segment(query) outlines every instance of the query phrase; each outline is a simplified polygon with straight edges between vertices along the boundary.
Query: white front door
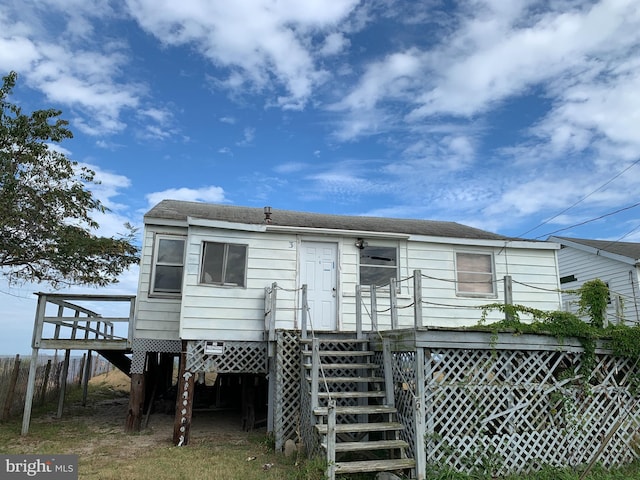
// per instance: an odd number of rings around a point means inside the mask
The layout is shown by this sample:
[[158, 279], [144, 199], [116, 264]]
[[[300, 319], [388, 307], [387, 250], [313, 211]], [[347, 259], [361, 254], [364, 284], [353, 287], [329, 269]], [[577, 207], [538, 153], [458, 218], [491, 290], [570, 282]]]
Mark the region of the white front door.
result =
[[316, 330], [333, 331], [337, 330], [337, 243], [302, 242], [300, 262], [301, 262], [301, 284], [307, 284], [307, 295], [309, 308], [307, 328]]

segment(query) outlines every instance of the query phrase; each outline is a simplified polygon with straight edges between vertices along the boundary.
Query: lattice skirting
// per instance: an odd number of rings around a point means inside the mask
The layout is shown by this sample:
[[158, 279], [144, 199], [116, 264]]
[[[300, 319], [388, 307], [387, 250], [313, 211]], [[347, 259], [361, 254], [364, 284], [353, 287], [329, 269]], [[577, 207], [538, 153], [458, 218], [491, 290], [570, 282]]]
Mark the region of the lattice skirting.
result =
[[146, 356], [148, 352], [181, 354], [181, 340], [169, 340], [149, 339], [137, 338], [133, 340], [132, 351], [133, 350], [131, 372], [133, 374], [144, 374]]
[[224, 353], [221, 355], [212, 355], [205, 353], [205, 341], [187, 341], [187, 358], [186, 369], [191, 372], [242, 373], [246, 373], [263, 374], [267, 373], [267, 346], [266, 342], [224, 342]]
[[297, 440], [300, 435], [300, 379], [301, 357], [298, 331], [277, 331], [277, 339], [275, 361], [276, 359], [276, 381], [274, 415], [274, 433], [275, 447], [277, 451], [281, 449], [287, 439]]
[[[597, 461], [608, 467], [628, 463], [639, 456], [640, 407], [637, 402], [639, 367], [631, 360], [599, 354], [586, 391], [578, 374], [581, 361], [581, 354], [553, 351], [506, 351], [443, 349], [425, 350], [424, 360], [425, 378], [422, 384], [416, 377], [416, 352], [394, 352], [393, 372], [399, 421], [407, 427], [403, 433], [413, 452], [422, 446], [414, 421], [415, 404], [413, 392], [420, 392], [426, 408], [426, 445], [427, 463], [434, 466], [448, 466], [460, 471], [498, 475], [539, 469], [542, 465], [573, 466], [588, 463], [597, 455]], [[608, 442], [605, 449], [600, 448], [606, 438]]]

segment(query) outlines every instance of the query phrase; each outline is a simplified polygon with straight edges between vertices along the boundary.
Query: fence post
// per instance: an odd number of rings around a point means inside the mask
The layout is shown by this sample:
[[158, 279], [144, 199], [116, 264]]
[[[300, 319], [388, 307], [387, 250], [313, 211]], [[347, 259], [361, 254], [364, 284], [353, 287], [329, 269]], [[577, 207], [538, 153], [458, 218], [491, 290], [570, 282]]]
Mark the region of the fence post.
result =
[[356, 338], [359, 339], [363, 338], [362, 317], [362, 304], [361, 306], [362, 298], [362, 294], [361, 285], [356, 285], [355, 309], [356, 319]]
[[398, 321], [397, 298], [397, 279], [391, 277], [389, 287], [390, 285], [390, 311], [391, 325], [391, 329], [394, 330], [398, 328]]
[[68, 348], [65, 353], [64, 361], [60, 381], [60, 388], [58, 406], [57, 414], [57, 418], [61, 418], [63, 411], [64, 400], [66, 393], [67, 380], [70, 358], [70, 351]]
[[308, 320], [307, 315], [307, 310], [308, 306], [307, 304], [308, 300], [307, 295], [307, 284], [302, 284], [301, 301], [301, 331], [302, 339], [307, 339], [307, 324]]
[[505, 320], [509, 321], [514, 319], [511, 311], [508, 307], [513, 305], [512, 277], [509, 275], [504, 275], [504, 289], [505, 313]]
[[45, 403], [48, 384], [51, 368], [52, 364], [52, 360], [50, 359], [49, 359], [46, 364], [44, 376], [41, 389], [39, 402], [40, 404], [44, 404]]
[[416, 350], [416, 385], [414, 412], [415, 432], [416, 436], [415, 443], [416, 479], [421, 480], [425, 479], [426, 465], [426, 433], [425, 422], [426, 418], [425, 371], [425, 349], [419, 346]]
[[372, 327], [372, 331], [379, 331], [377, 319], [377, 308], [376, 289], [376, 285], [371, 285], [370, 288], [371, 315]]
[[422, 281], [421, 270], [414, 270], [414, 312], [415, 326], [417, 329], [423, 327], [422, 308]]
[[383, 363], [384, 367], [385, 389], [385, 404], [391, 407], [395, 407], [394, 385], [393, 380], [393, 361], [391, 349], [390, 339], [386, 336], [383, 340]]
[[84, 365], [84, 370], [82, 380], [82, 386], [83, 390], [82, 397], [82, 406], [86, 406], [88, 393], [88, 385], [91, 375], [92, 353], [91, 349], [87, 353], [87, 357], [86, 361]]
[[18, 353], [15, 358], [12, 372], [3, 410], [2, 420], [7, 420], [9, 419], [17, 382], [19, 374], [20, 366], [20, 356]]

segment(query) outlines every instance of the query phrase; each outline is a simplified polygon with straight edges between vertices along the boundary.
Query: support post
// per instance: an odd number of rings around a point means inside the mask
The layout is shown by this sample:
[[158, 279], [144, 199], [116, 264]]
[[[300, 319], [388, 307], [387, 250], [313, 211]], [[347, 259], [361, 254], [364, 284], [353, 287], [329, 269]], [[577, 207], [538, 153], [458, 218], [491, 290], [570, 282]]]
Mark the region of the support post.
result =
[[78, 385], [81, 386], [83, 378], [85, 365], [86, 361], [86, 353], [83, 353], [83, 355], [80, 362], [80, 366], [78, 372]]
[[385, 337], [383, 340], [383, 363], [384, 367], [385, 389], [385, 404], [390, 407], [395, 407], [394, 384], [393, 385], [392, 357], [390, 339]]
[[25, 405], [23, 415], [22, 429], [21, 434], [24, 435], [28, 434], [35, 387], [35, 381], [37, 370], [38, 354], [39, 348], [33, 348], [29, 369], [29, 374], [27, 386], [27, 390], [25, 396]]
[[20, 369], [20, 356], [18, 353], [15, 357], [13, 368], [4, 405], [2, 417], [2, 421], [8, 420], [10, 417], [11, 409], [13, 402], [15, 391]]
[[65, 354], [62, 371], [61, 373], [60, 384], [59, 400], [58, 401], [57, 418], [61, 418], [63, 413], [64, 400], [66, 394], [67, 380], [70, 358], [70, 349], [65, 350]]
[[362, 311], [362, 292], [361, 285], [356, 285], [355, 309], [356, 319], [356, 339], [363, 339]]
[[84, 369], [82, 381], [82, 407], [86, 406], [88, 393], [88, 384], [91, 377], [92, 357], [92, 352], [90, 349], [87, 353], [87, 357], [86, 361], [84, 365]]
[[327, 433], [327, 476], [328, 480], [335, 480], [336, 467], [335, 463], [336, 453], [336, 404], [335, 400], [330, 400], [328, 404]]
[[391, 325], [391, 329], [394, 330], [398, 329], [398, 319], [397, 296], [397, 278], [390, 278], [390, 309]]
[[416, 389], [414, 401], [415, 403], [414, 415], [415, 429], [415, 443], [416, 479], [421, 480], [425, 480], [426, 468], [426, 440], [425, 436], [426, 432], [425, 423], [426, 412], [425, 403], [425, 349], [419, 346], [416, 350]]
[[173, 442], [175, 446], [185, 446], [189, 444], [190, 436], [190, 430], [192, 418], [195, 375], [186, 368], [186, 346], [187, 342], [183, 341], [178, 382], [178, 390], [176, 402], [176, 414], [174, 423]]
[[125, 427], [125, 432], [130, 433], [135, 432], [139, 432], [142, 424], [145, 395], [145, 378], [144, 374], [138, 373], [133, 373], [131, 376], [131, 383], [128, 412]]
[[[311, 411], [312, 419], [314, 415], [312, 411], [318, 407], [319, 373], [320, 356], [319, 355], [319, 339], [314, 337], [312, 340], [312, 355], [311, 362], [312, 360], [311, 379]], [[312, 420], [312, 424], [314, 423]]]
[[371, 285], [370, 288], [371, 315], [372, 323], [372, 331], [379, 331], [377, 319], [377, 306], [376, 289], [376, 285]]
[[307, 313], [308, 305], [307, 288], [307, 284], [303, 284], [301, 294], [301, 335], [303, 340], [307, 340], [307, 324], [308, 320]]
[[421, 270], [414, 270], [413, 288], [414, 290], [414, 313], [415, 325], [416, 329], [422, 328], [424, 326], [423, 322], [422, 311], [422, 279]]
[[[504, 292], [505, 306], [512, 306], [513, 304], [512, 278], [509, 274], [504, 277]], [[505, 309], [505, 320], [509, 321], [513, 320], [513, 316], [511, 310]]]

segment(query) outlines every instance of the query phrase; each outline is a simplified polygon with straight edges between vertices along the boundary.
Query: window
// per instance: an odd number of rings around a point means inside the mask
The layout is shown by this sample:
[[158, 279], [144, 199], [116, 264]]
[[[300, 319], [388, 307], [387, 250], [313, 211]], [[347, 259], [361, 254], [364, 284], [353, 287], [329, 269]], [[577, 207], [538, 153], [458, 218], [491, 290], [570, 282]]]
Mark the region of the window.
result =
[[153, 277], [151, 288], [151, 293], [172, 294], [177, 294], [181, 293], [184, 261], [184, 251], [185, 241], [183, 237], [156, 236]]
[[466, 253], [456, 252], [456, 267], [457, 293], [461, 294], [480, 295], [494, 295], [495, 293], [493, 278], [493, 259], [491, 254]]
[[246, 271], [247, 249], [246, 245], [209, 242], [204, 242], [203, 247], [202, 267], [201, 271], [200, 282], [205, 284], [226, 285], [244, 287], [246, 283]]
[[390, 284], [390, 278], [397, 278], [398, 263], [397, 260], [397, 247], [370, 246], [365, 244], [360, 250], [360, 285], [372, 285], [381, 286]]

